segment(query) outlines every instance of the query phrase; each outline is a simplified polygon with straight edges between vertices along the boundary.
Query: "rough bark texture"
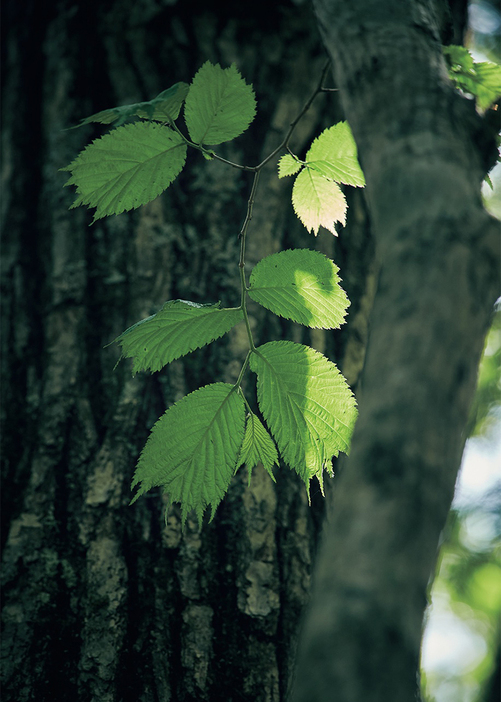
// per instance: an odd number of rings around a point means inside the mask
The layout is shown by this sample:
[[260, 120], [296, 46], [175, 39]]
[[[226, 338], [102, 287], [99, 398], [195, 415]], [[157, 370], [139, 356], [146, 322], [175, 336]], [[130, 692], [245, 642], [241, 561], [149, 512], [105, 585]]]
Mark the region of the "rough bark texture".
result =
[[[67, 175], [59, 172], [102, 127], [62, 131], [100, 108], [149, 99], [178, 80], [189, 80], [206, 59], [228, 65], [234, 61], [256, 89], [260, 114], [246, 137], [218, 150], [224, 156], [254, 165], [274, 148], [318, 80], [325, 59], [311, 6], [291, 3], [217, 3], [204, 10], [197, 1], [101, 0], [20, 3], [10, 0], [4, 6], [3, 129], [2, 371], [3, 375], [3, 700], [17, 702], [70, 700], [104, 702], [283, 701], [289, 680], [298, 619], [308, 594], [311, 567], [324, 506], [317, 494], [310, 510], [300, 480], [286, 469], [279, 472], [276, 486], [258, 469], [249, 488], [244, 471], [237, 475], [213, 522], [200, 530], [193, 519], [182, 536], [178, 509], [171, 509], [164, 526], [162, 496], [153, 493], [129, 508], [131, 474], [150, 427], [169, 404], [206, 382], [235, 380], [246, 351], [246, 337], [239, 326], [226, 338], [151, 377], [143, 373], [131, 380], [128, 362], [113, 370], [119, 350], [103, 347], [129, 325], [159, 309], [165, 300], [176, 298], [234, 304], [239, 295], [237, 238], [251, 184], [247, 175], [192, 156], [186, 172], [162, 197], [133, 213], [107, 219], [89, 228], [90, 214], [82, 208], [68, 211], [74, 195], [63, 187]], [[371, 295], [371, 246], [363, 197], [358, 193], [351, 198], [349, 235], [338, 241], [325, 232], [314, 242], [296, 221], [290, 202], [290, 182], [277, 180], [273, 163], [262, 174], [249, 237], [249, 265], [270, 252], [295, 245], [319, 247], [336, 259], [352, 303], [349, 327], [337, 334], [314, 333], [313, 344], [333, 358], [341, 358], [353, 384], [361, 367]], [[323, 128], [340, 118], [337, 96], [321, 96], [299, 126], [292, 145], [298, 151]], [[287, 337], [308, 343], [309, 334], [252, 308], [256, 340]]]
[[440, 16], [431, 3], [417, 1], [315, 0], [315, 7], [326, 48], [331, 56], [345, 114], [352, 127], [366, 178], [379, 272], [359, 401], [360, 414], [353, 438], [351, 454], [336, 485], [333, 518], [326, 529], [315, 572], [312, 602], [301, 643], [294, 702], [409, 702], [418, 696], [416, 681], [423, 615], [429, 579], [434, 567], [439, 536], [449, 510], [465, 437], [464, 430], [474, 389], [481, 350], [499, 288], [499, 225], [482, 210], [480, 183], [495, 154], [491, 136], [471, 103], [451, 89], [441, 58]]

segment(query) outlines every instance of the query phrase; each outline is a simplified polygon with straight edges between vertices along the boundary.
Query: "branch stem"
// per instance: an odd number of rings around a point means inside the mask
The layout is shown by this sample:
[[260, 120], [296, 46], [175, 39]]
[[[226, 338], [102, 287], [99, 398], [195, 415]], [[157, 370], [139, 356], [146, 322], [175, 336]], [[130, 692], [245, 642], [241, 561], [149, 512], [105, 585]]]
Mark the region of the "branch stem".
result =
[[[253, 350], [249, 350], [246, 357], [241, 369], [239, 376], [236, 382], [235, 383], [234, 387], [239, 389], [243, 397], [243, 394], [240, 386], [244, 375], [247, 368], [249, 364], [250, 356]], [[250, 408], [247, 402], [244, 397], [244, 399], [250, 410]]]
[[241, 286], [241, 305], [246, 326], [251, 351], [255, 349], [253, 338], [247, 311], [246, 304], [247, 288], [245, 276], [245, 255], [246, 237], [249, 224], [252, 218], [253, 208], [260, 174], [260, 170], [256, 170], [254, 174], [253, 182], [250, 195], [248, 200], [247, 211], [239, 236], [240, 240], [240, 251], [239, 266]]
[[319, 93], [329, 91], [323, 85], [330, 63], [328, 59], [322, 70], [319, 82], [299, 113], [290, 125], [288, 131], [280, 144], [262, 161], [255, 167], [238, 164], [228, 160], [207, 149], [200, 144], [195, 144], [182, 134], [173, 120], [170, 125], [183, 139], [187, 145], [200, 151], [205, 155], [238, 169], [255, 173], [248, 201], [246, 215], [239, 233], [240, 245], [239, 269], [241, 288], [241, 307], [248, 337], [250, 349], [243, 364], [234, 388], [240, 388], [241, 381], [248, 366], [251, 353], [256, 351], [246, 305], [247, 301], [247, 287], [245, 275], [245, 261], [246, 237], [249, 224], [252, 219], [253, 209], [260, 173], [266, 164], [284, 148], [290, 152], [289, 142], [297, 124], [308, 110], [316, 97]]
[[288, 147], [288, 144], [294, 130], [300, 120], [308, 110], [316, 97], [319, 93], [323, 92], [323, 83], [329, 67], [330, 65], [330, 60], [327, 60], [323, 67], [320, 79], [315, 89], [297, 116], [290, 125], [288, 132], [279, 146], [264, 159], [256, 168], [259, 170], [278, 153], [283, 149]]
[[[286, 135], [278, 147], [267, 156], [261, 163], [254, 167], [244, 166], [236, 164], [221, 157], [211, 151], [210, 155], [216, 159], [239, 169], [254, 172], [254, 177], [248, 201], [246, 215], [239, 233], [240, 245], [239, 269], [241, 288], [241, 307], [247, 332], [250, 348], [234, 387], [239, 387], [249, 362], [250, 354], [256, 351], [246, 305], [247, 301], [247, 287], [245, 275], [245, 263], [246, 237], [249, 224], [252, 219], [253, 208], [261, 170], [277, 153], [284, 149], [289, 150], [289, 141], [297, 124], [310, 107], [313, 101], [318, 94], [324, 91], [323, 85], [330, 63], [329, 59], [324, 66], [317, 86], [299, 113], [290, 125]], [[186, 142], [204, 152], [204, 148], [198, 145]]]

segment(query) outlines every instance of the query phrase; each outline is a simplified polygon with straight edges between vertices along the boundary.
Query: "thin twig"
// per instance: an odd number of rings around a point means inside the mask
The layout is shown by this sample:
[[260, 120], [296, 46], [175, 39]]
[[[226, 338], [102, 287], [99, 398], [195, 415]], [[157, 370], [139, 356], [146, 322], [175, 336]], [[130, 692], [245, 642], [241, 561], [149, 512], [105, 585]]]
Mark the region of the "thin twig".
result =
[[300, 112], [291, 124], [287, 133], [281, 144], [267, 157], [255, 168], [261, 169], [265, 164], [284, 148], [286, 148], [294, 130], [300, 120], [310, 107], [316, 97], [322, 90], [322, 85], [328, 70], [330, 64], [330, 60], [327, 60], [323, 68], [319, 82], [315, 90], [305, 104]]

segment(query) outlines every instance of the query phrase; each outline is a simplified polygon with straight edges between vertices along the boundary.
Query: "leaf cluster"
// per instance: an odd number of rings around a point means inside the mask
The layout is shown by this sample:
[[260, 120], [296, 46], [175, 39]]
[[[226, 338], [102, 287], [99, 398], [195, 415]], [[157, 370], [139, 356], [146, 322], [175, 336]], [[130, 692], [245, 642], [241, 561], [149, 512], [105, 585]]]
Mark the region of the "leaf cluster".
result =
[[[242, 230], [240, 259], [241, 295], [239, 307], [223, 308], [219, 303], [202, 305], [184, 300], [170, 300], [155, 314], [131, 326], [114, 340], [121, 346], [121, 358], [132, 358], [132, 374], [142, 371], [157, 372], [176, 359], [215, 341], [243, 321], [246, 326], [250, 348], [235, 384], [215, 382], [193, 392], [166, 410], [153, 428], [137, 464], [131, 487], [138, 487], [133, 502], [150, 489], [159, 486], [167, 493], [169, 502], [181, 502], [183, 522], [193, 509], [200, 522], [207, 507], [214, 513], [237, 469], [245, 463], [250, 479], [253, 468], [260, 462], [272, 477], [280, 458], [302, 478], [309, 493], [310, 480], [316, 476], [323, 491], [323, 472], [332, 473], [332, 458], [347, 450], [357, 413], [355, 398], [337, 366], [316, 350], [290, 341], [272, 341], [255, 347], [246, 309], [248, 297], [275, 314], [311, 328], [334, 329], [342, 325], [350, 302], [340, 284], [337, 265], [321, 253], [306, 249], [282, 251], [260, 260], [252, 271], [247, 285], [244, 272], [246, 235], [260, 168], [287, 143], [291, 130], [281, 146], [256, 168], [236, 166], [254, 172], [254, 181]], [[75, 185], [78, 194], [73, 206], [86, 205], [96, 208], [94, 220], [141, 206], [163, 192], [183, 170], [189, 146], [199, 151], [207, 158], [220, 158], [209, 148], [239, 136], [254, 119], [256, 105], [252, 86], [246, 84], [234, 65], [226, 69], [206, 62], [196, 74], [190, 86], [179, 82], [152, 100], [102, 111], [84, 119], [81, 124], [93, 122], [116, 125], [115, 129], [89, 144], [65, 170], [72, 173], [66, 185]], [[292, 195], [294, 209], [307, 228], [316, 234], [320, 225], [335, 233], [334, 222], [345, 222], [346, 202], [339, 183], [362, 187], [365, 181], [357, 159], [356, 144], [346, 121], [324, 131], [311, 145], [303, 162], [289, 152], [279, 162], [279, 177], [297, 174]], [[249, 368], [257, 377], [257, 400], [262, 419], [252, 410], [242, 391], [242, 379]], [[176, 124], [183, 105], [187, 137]]]
[[293, 188], [292, 201], [296, 214], [307, 229], [317, 235], [320, 225], [337, 235], [335, 223], [345, 224], [347, 206], [346, 199], [338, 184], [360, 187], [365, 186], [365, 179], [358, 162], [356, 145], [350, 128], [347, 122], [341, 122], [325, 130], [314, 140], [306, 155], [304, 163], [293, 154], [286, 154], [280, 160], [278, 166], [279, 178], [297, 174]]
[[[207, 61], [198, 71], [189, 87], [186, 83], [177, 83], [161, 93], [154, 100], [104, 110], [84, 119], [79, 126], [94, 122], [109, 124], [115, 123], [116, 129], [89, 144], [73, 162], [60, 170], [70, 172], [71, 176], [65, 185], [76, 186], [77, 197], [72, 207], [83, 205], [96, 208], [93, 222], [102, 217], [134, 209], [154, 199], [172, 183], [184, 167], [188, 146], [192, 146], [211, 156], [206, 146], [218, 144], [233, 139], [245, 131], [255, 115], [256, 103], [252, 87], [246, 84], [234, 65], [226, 69]], [[175, 124], [184, 102], [185, 124], [190, 138], [186, 137]], [[143, 121], [123, 124], [138, 117]]]
[[[334, 364], [317, 351], [303, 345], [287, 341], [272, 341], [249, 351], [243, 370], [248, 366], [257, 376], [258, 404], [269, 431], [251, 409], [244, 397], [239, 379], [235, 384], [214, 383], [195, 391], [168, 409], [154, 427], [139, 460], [133, 482], [139, 488], [133, 501], [153, 487], [162, 485], [171, 500], [181, 502], [183, 518], [194, 508], [200, 520], [206, 507], [210, 506], [213, 513], [227, 489], [233, 474], [244, 462], [250, 472], [260, 462], [272, 476], [272, 467], [278, 463], [277, 445], [283, 460], [300, 475], [308, 489], [313, 476], [322, 484], [324, 469], [331, 473], [331, 459], [341, 451], [347, 451], [357, 412], [355, 399], [346, 381]], [[280, 316], [311, 327], [334, 328], [343, 323], [349, 301], [341, 287], [336, 265], [320, 252], [304, 249], [281, 251], [260, 261], [251, 273], [248, 296]], [[219, 338], [244, 319], [244, 307], [223, 309], [220, 305], [201, 305], [177, 299], [167, 302], [158, 313], [132, 326], [115, 340], [122, 347], [122, 357], [133, 358], [133, 373], [141, 370], [158, 371], [171, 361]]]

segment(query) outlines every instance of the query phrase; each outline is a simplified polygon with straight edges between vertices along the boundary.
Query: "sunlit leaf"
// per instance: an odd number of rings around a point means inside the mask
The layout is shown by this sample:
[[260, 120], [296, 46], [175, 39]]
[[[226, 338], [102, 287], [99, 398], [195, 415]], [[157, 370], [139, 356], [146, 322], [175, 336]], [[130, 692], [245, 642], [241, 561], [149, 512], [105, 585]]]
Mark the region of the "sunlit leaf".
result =
[[359, 164], [357, 156], [357, 147], [350, 128], [347, 122], [341, 122], [323, 131], [321, 135], [314, 140], [306, 155], [305, 162], [325, 177], [340, 183], [358, 187], [365, 187], [365, 179]]
[[294, 209], [297, 215], [307, 229], [317, 235], [320, 225], [337, 235], [334, 223], [339, 222], [345, 224], [347, 206], [345, 197], [337, 184], [329, 180], [310, 168], [305, 168], [298, 175], [295, 181], [292, 194], [292, 201]]
[[276, 314], [310, 327], [323, 328], [336, 328], [343, 324], [349, 301], [340, 284], [337, 266], [322, 253], [305, 249], [296, 249], [283, 251], [269, 256], [259, 261], [251, 273], [249, 295], [254, 300]]
[[303, 479], [307, 485], [311, 477], [321, 475], [324, 468], [329, 467], [331, 459], [341, 451], [348, 451], [351, 436], [357, 413], [355, 399], [346, 381], [335, 365], [318, 352], [309, 347], [287, 341], [275, 341], [260, 346], [251, 354], [250, 367], [258, 376], [258, 402], [261, 411], [283, 458]]
[[296, 173], [301, 169], [302, 165], [299, 161], [290, 154], [286, 154], [279, 159], [278, 166], [278, 177], [281, 178], [292, 175]]
[[478, 80], [476, 92], [477, 104], [480, 109], [485, 110], [491, 106], [501, 95], [501, 66], [486, 61], [481, 63], [475, 63], [475, 69]]

